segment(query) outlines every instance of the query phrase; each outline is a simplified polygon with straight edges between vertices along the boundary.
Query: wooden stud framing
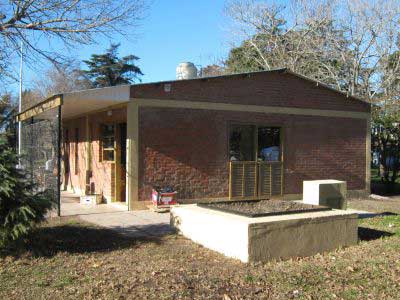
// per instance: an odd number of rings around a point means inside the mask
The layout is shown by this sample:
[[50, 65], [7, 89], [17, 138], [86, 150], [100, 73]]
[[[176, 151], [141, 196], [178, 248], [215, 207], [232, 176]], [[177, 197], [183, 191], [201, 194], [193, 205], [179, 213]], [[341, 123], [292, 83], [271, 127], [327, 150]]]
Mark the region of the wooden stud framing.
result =
[[270, 181], [270, 197], [272, 197], [272, 176], [273, 178], [272, 169], [272, 164], [269, 165]]
[[258, 177], [259, 169], [257, 165], [256, 163], [254, 167], [255, 176], [255, 180], [254, 195], [252, 196], [256, 197], [259, 193], [258, 189], [259, 191]]
[[245, 195], [245, 165], [243, 162], [242, 167], [242, 191], [241, 196], [244, 197]]
[[[269, 197], [276, 196], [273, 192], [273, 183], [274, 185], [273, 176], [274, 170], [273, 165], [279, 165], [280, 174], [278, 174], [280, 182], [280, 192], [279, 196], [282, 196], [283, 186], [283, 162], [269, 162], [247, 161], [238, 161], [234, 162], [229, 162], [229, 199], [263, 199], [266, 195], [261, 193], [261, 189], [262, 185], [261, 180], [267, 176], [261, 176], [259, 173], [263, 172], [269, 175], [268, 181], [268, 185]], [[254, 191], [253, 195], [246, 195], [246, 187], [249, 187], [246, 183], [246, 175], [245, 168], [250, 165], [254, 165]], [[241, 174], [238, 180], [233, 180], [235, 170], [238, 170], [232, 166], [235, 165], [241, 167]], [[234, 195], [234, 183], [238, 181], [240, 182], [240, 195]]]

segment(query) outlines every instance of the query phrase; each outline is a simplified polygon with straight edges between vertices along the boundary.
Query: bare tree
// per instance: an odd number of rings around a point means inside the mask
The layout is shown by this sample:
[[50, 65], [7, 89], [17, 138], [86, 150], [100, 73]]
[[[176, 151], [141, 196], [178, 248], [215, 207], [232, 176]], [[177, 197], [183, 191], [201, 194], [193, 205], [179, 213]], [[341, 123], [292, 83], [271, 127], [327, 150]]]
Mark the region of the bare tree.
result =
[[57, 67], [53, 66], [48, 69], [43, 75], [38, 77], [34, 80], [33, 87], [35, 94], [39, 95], [41, 99], [43, 99], [55, 94], [64, 93], [74, 91], [87, 89], [92, 88], [90, 81], [85, 78], [82, 74], [80, 70], [80, 63], [74, 60], [68, 60], [61, 65], [61, 67]]
[[[128, 34], [141, 18], [146, 5], [144, 0], [45, 0], [12, 0], [0, 3], [0, 58], [4, 61], [12, 57], [12, 54], [19, 51], [20, 42], [23, 41], [31, 55], [26, 56], [32, 61], [39, 58], [45, 58], [56, 64], [63, 61], [64, 55], [58, 51], [54, 50], [52, 46], [54, 42], [61, 42], [65, 47], [70, 47], [94, 43], [99, 35]], [[47, 39], [47, 43], [42, 42]], [[0, 63], [0, 72], [2, 67]]]
[[[375, 153], [379, 153], [379, 162], [383, 180], [394, 183], [400, 171], [400, 2], [395, 0], [380, 1], [376, 0], [332, 0], [328, 1], [306, 0], [292, 0], [287, 6], [283, 6], [277, 1], [234, 0], [228, 4], [226, 11], [231, 18], [234, 38], [240, 37], [240, 45], [233, 48], [226, 62], [228, 72], [256, 70], [269, 70], [275, 68], [286, 67], [296, 72], [330, 85], [350, 95], [357, 96], [374, 103], [372, 118], [372, 148]], [[390, 171], [392, 175], [389, 181]]]
[[371, 100], [391, 86], [399, 73], [400, 61], [391, 59], [394, 52], [399, 50], [398, 44], [400, 13], [400, 3], [394, 0], [382, 1], [355, 0], [309, 1], [305, 0], [291, 1], [289, 6], [282, 6], [273, 1], [235, 0], [228, 4], [226, 11], [233, 22], [234, 37], [240, 36], [243, 42], [241, 56], [247, 57], [259, 67], [266, 70], [275, 68], [286, 67], [294, 71], [328, 84], [351, 95], [358, 95]]
[[22, 100], [21, 107], [22, 105], [22, 110], [25, 110], [35, 105], [43, 100], [38, 90], [34, 89], [27, 89], [22, 92]]
[[220, 76], [224, 74], [224, 67], [218, 64], [211, 64], [201, 68], [199, 72], [200, 77], [207, 77]]

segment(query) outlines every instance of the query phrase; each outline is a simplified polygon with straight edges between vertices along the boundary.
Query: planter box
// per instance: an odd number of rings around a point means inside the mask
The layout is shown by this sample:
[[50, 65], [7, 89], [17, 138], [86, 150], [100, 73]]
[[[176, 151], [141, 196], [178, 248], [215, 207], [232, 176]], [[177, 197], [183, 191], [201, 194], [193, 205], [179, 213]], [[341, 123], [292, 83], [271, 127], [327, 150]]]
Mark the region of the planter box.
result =
[[192, 205], [176, 206], [171, 209], [171, 225], [177, 229], [181, 234], [197, 243], [230, 257], [246, 262], [267, 261], [273, 259], [308, 256], [342, 247], [356, 244], [358, 239], [358, 218], [357, 214], [339, 210], [335, 210], [253, 218], [231, 214]]
[[337, 209], [347, 209], [347, 202], [346, 198], [347, 190], [347, 184], [345, 181], [331, 180], [315, 180], [311, 181], [303, 181], [303, 203], [309, 204], [326, 206]]

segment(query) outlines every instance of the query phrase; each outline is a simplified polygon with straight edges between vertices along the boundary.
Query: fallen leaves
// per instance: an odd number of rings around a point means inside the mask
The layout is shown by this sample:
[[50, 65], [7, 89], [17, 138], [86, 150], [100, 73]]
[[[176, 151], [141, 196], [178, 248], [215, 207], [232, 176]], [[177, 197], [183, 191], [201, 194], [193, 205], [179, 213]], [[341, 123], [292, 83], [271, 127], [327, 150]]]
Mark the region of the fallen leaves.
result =
[[[75, 243], [68, 244], [68, 239], [60, 243], [61, 238], [53, 241], [47, 237], [49, 250], [47, 255], [27, 255], [19, 258], [11, 257], [0, 258], [0, 299], [63, 299], [67, 298], [80, 299], [221, 299], [225, 300], [250, 299], [282, 299], [359, 298], [372, 299], [395, 298], [400, 287], [400, 238], [396, 236], [367, 242], [361, 242], [359, 245], [305, 258], [297, 258], [285, 261], [274, 261], [266, 263], [243, 264], [201, 247], [179, 236], [168, 236], [156, 241], [122, 239], [115, 234], [81, 223], [75, 223], [73, 228], [60, 230], [67, 235], [80, 230], [85, 234], [75, 235]], [[398, 224], [400, 217], [390, 215], [390, 219], [374, 220], [370, 228], [388, 228], [389, 223]], [[60, 234], [53, 225], [52, 229], [47, 234]], [[90, 244], [90, 240], [95, 241], [95, 245]]]

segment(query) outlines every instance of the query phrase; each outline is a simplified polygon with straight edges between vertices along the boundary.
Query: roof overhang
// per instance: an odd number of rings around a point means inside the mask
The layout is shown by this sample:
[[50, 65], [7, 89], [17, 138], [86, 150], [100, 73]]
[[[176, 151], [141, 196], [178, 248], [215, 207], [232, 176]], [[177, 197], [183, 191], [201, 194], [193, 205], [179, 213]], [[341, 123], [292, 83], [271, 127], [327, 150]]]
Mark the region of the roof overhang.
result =
[[21, 122], [31, 118], [33, 118], [42, 114], [44, 118], [44, 116], [47, 112], [55, 108], [60, 106], [63, 102], [63, 98], [62, 95], [53, 95], [45, 100], [22, 112], [16, 115], [16, 120], [17, 122]]
[[113, 106], [129, 102], [130, 96], [130, 85], [123, 85], [112, 87], [86, 90], [61, 94], [52, 96], [30, 108], [20, 113], [16, 117], [16, 121], [20, 122], [30, 118], [46, 119], [48, 112], [60, 106], [61, 106], [61, 113], [62, 119], [67, 119], [106, 109]]
[[102, 110], [112, 106], [129, 102], [130, 96], [130, 85], [123, 85], [119, 86], [95, 89], [81, 91], [77, 92], [65, 93], [63, 96], [62, 119], [68, 119], [89, 113]]

